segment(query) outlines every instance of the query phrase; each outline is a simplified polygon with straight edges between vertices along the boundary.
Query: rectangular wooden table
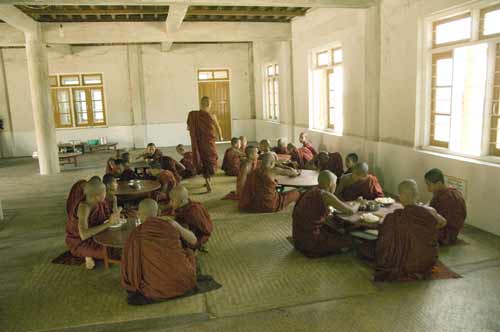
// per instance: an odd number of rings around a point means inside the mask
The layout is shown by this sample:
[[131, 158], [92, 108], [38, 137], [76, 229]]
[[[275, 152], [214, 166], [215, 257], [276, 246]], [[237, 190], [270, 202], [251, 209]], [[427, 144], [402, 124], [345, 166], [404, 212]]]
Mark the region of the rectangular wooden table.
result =
[[70, 164], [74, 164], [75, 167], [79, 166], [78, 165], [78, 157], [79, 157], [83, 154], [80, 152], [72, 152], [70, 153], [59, 153], [59, 161], [61, 165]]
[[113, 142], [111, 143], [101, 144], [93, 145], [89, 145], [90, 152], [91, 151], [95, 151], [104, 150], [108, 151], [112, 149], [116, 151], [118, 143], [117, 142]]

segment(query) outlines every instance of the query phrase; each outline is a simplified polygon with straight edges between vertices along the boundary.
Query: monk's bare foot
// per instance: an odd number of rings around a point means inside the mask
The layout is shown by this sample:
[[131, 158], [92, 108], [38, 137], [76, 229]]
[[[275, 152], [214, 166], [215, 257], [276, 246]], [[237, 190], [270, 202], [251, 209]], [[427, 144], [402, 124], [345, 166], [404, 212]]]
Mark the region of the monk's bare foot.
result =
[[92, 257], [85, 257], [85, 265], [86, 269], [92, 270], [95, 266], [95, 263]]

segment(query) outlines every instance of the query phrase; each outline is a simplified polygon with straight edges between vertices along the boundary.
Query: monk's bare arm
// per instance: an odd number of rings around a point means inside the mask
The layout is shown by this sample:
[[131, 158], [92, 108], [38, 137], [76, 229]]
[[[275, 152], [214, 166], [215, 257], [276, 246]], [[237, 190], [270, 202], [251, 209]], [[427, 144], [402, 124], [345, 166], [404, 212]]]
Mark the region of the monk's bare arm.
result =
[[79, 233], [82, 240], [86, 240], [103, 231], [107, 229], [107, 228], [114, 223], [106, 222], [101, 225], [93, 227], [88, 227], [88, 219], [91, 211], [90, 207], [86, 204], [83, 203], [79, 205], [78, 212], [78, 223]]
[[335, 191], [335, 195], [340, 195], [349, 184], [350, 180], [350, 176], [348, 175], [346, 175], [341, 177], [338, 185]]
[[439, 229], [443, 228], [446, 226], [447, 222], [448, 221], [433, 208], [431, 207], [425, 206], [431, 214], [435, 217], [437, 221], [436, 228]]
[[360, 203], [356, 202], [350, 204], [342, 201], [337, 197], [333, 194], [327, 192], [323, 192], [322, 195], [323, 201], [327, 206], [331, 206], [335, 209], [340, 211], [348, 215], [351, 215], [357, 212], [359, 208], [359, 204]]
[[181, 163], [177, 161], [175, 161], [176, 165], [176, 168], [178, 168], [184, 171], [186, 169], [184, 165]]
[[276, 168], [276, 166], [273, 170], [273, 172], [277, 175], [287, 176], [291, 177], [295, 177], [299, 175], [298, 171], [292, 168]]
[[178, 223], [175, 221], [169, 218], [169, 222], [180, 232], [181, 238], [185, 240], [187, 242], [192, 245], [196, 245], [198, 241], [194, 233], [187, 229], [183, 227]]

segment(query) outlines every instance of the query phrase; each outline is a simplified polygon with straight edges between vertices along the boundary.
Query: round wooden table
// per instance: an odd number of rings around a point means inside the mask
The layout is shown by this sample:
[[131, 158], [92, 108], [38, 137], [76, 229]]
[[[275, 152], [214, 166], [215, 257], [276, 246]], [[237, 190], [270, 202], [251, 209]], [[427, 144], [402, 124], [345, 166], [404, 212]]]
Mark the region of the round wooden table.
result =
[[287, 176], [279, 175], [275, 177], [275, 181], [279, 185], [283, 187], [305, 188], [314, 187], [318, 185], [318, 178], [319, 172], [314, 170], [301, 170], [301, 174], [296, 177], [291, 177]]
[[120, 260], [114, 258], [109, 256], [108, 248], [123, 248], [124, 245], [130, 234], [135, 228], [135, 218], [129, 218], [125, 224], [118, 228], [109, 228], [102, 232], [95, 235], [94, 238], [95, 241], [103, 246], [103, 250], [104, 262], [105, 269], [108, 269], [110, 264], [121, 264]]
[[158, 181], [154, 180], [133, 180], [136, 182], [141, 184], [141, 188], [136, 188], [129, 186], [129, 181], [118, 181], [118, 187], [114, 194], [120, 198], [134, 198], [147, 197], [153, 192], [160, 189], [162, 185]]

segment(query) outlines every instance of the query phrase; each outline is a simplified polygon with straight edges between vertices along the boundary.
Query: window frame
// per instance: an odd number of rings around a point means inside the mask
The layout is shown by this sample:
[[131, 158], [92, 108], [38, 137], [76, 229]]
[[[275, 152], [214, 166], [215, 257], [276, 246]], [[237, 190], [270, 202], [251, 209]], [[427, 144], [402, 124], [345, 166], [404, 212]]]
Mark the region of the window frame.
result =
[[[81, 75], [81, 85], [84, 86], [100, 86], [104, 85], [103, 79], [103, 75], [100, 73], [86, 73]], [[85, 83], [85, 77], [87, 76], [99, 76], [100, 78], [101, 83]]]
[[[332, 51], [329, 49], [324, 51], [318, 52], [316, 54], [316, 68], [327, 68], [330, 66], [333, 61], [333, 54], [328, 54]], [[319, 65], [319, 56], [323, 54], [327, 54], [327, 55], [329, 60], [327, 64], [323, 65]]]
[[[211, 81], [229, 81], [230, 79], [230, 74], [229, 69], [198, 69], [197, 72], [197, 80], [198, 82]], [[200, 79], [200, 78], [199, 74], [203, 72], [207, 72], [211, 73], [211, 78], [205, 79]], [[226, 72], [227, 76], [226, 78], [215, 78], [215, 72]]]
[[[82, 79], [80, 74], [65, 74], [61, 75], [58, 75], [59, 79], [58, 81], [60, 87], [72, 87], [81, 86], [82, 84]], [[63, 79], [66, 77], [78, 77], [78, 84], [63, 84]]]
[[479, 28], [479, 39], [483, 40], [484, 39], [488, 39], [498, 37], [500, 37], [500, 32], [493, 34], [489, 35], [485, 35], [484, 33], [484, 29], [485, 17], [487, 13], [494, 11], [500, 10], [500, 3], [498, 3], [498, 4], [487, 7], [480, 9]]
[[[280, 105], [280, 94], [279, 71], [279, 64], [275, 63], [271, 64], [265, 65], [265, 85], [266, 107], [266, 120], [272, 121], [276, 122], [279, 121]], [[273, 68], [273, 74], [269, 74], [269, 68]]]
[[[493, 75], [491, 103], [485, 103], [485, 107], [489, 107], [490, 113], [489, 112], [490, 121], [489, 126], [489, 131], [488, 152], [492, 156], [500, 157], [500, 148], [497, 148], [497, 142], [498, 136], [500, 129], [498, 125], [500, 121], [500, 56], [500, 41], [496, 44], [495, 55], [495, 66]], [[497, 89], [497, 99], [495, 99], [495, 89]]]
[[[432, 27], [432, 48], [440, 48], [454, 45], [459, 44], [473, 40], [474, 36], [474, 17], [470, 11], [465, 13], [453, 16], [439, 20], [433, 22]], [[437, 26], [448, 23], [466, 18], [471, 17], [471, 34], [470, 38], [467, 38], [459, 40], [438, 44], [436, 42], [436, 36]]]
[[[72, 95], [71, 88], [69, 87], [59, 87], [55, 88], [51, 88], [51, 95], [54, 114], [54, 119], [56, 127], [57, 128], [72, 128], [74, 123], [72, 108]], [[70, 123], [69, 125], [65, 125], [61, 124], [60, 109], [60, 103], [58, 97], [58, 91], [60, 91], [61, 90], [65, 90], [68, 92], [68, 96], [69, 100], [68, 102], [70, 110], [69, 112], [70, 118]]]

